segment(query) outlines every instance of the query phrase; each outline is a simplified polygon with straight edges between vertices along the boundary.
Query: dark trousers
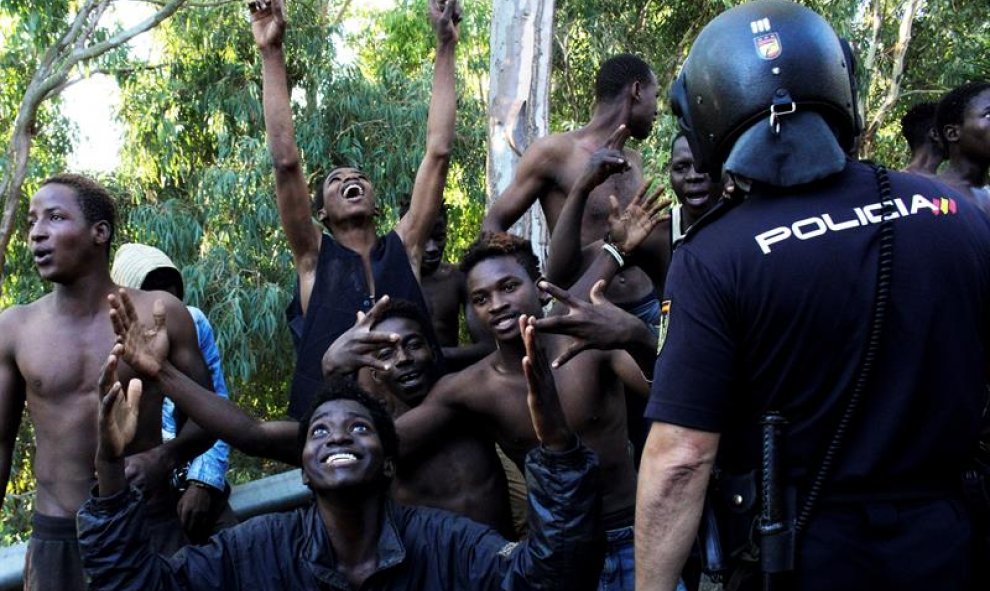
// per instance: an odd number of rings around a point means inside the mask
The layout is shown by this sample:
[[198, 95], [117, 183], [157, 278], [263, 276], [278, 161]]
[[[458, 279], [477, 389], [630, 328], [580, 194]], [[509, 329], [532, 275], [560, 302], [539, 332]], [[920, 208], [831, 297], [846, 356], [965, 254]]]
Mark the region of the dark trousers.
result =
[[[799, 540], [796, 570], [792, 581], [782, 582], [778, 589], [806, 591], [873, 591], [883, 589], [930, 591], [934, 589], [968, 590], [972, 588], [972, 519], [962, 500], [952, 499], [822, 504], [808, 527]], [[726, 589], [751, 590], [761, 589], [762, 579], [757, 568], [737, 570]]]

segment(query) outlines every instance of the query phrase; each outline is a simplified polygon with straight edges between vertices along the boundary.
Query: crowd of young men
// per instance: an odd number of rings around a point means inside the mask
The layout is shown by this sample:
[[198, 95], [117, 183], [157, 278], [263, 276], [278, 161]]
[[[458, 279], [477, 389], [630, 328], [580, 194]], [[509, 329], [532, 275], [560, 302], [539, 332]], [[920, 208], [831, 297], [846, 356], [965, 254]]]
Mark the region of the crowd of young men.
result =
[[[127, 244], [110, 274], [116, 208], [107, 190], [86, 177], [64, 173], [46, 180], [30, 201], [28, 239], [37, 268], [53, 292], [0, 314], [0, 477], [6, 486], [22, 412], [29, 407], [35, 427], [37, 495], [24, 581], [27, 589], [264, 588], [319, 589], [696, 589], [699, 567], [728, 579], [729, 589], [752, 589], [757, 573], [783, 588], [966, 588], [972, 584], [977, 533], [957, 487], [984, 420], [990, 296], [990, 83], [967, 83], [901, 120], [913, 156], [906, 174], [890, 173], [854, 159], [859, 131], [852, 56], [820, 16], [783, 0], [765, 0], [728, 10], [704, 29], [670, 95], [682, 130], [670, 144], [667, 184], [677, 203], [643, 180], [643, 159], [625, 143], [651, 135], [661, 83], [645, 61], [626, 53], [604, 61], [596, 80], [594, 113], [586, 127], [535, 141], [457, 267], [442, 261], [446, 232], [443, 197], [453, 138], [456, 103], [454, 67], [461, 7], [456, 0], [427, 2], [437, 45], [424, 155], [408, 204], [392, 232], [377, 234], [375, 189], [358, 169], [332, 169], [311, 201], [294, 131], [283, 43], [286, 24], [283, 0], [249, 2], [253, 33], [262, 61], [264, 114], [279, 214], [298, 276], [288, 322], [297, 348], [287, 421], [257, 421], [229, 400], [196, 346], [201, 313], [183, 307], [181, 275], [162, 252]], [[168, 476], [219, 439], [246, 453], [299, 466], [315, 497], [311, 506], [226, 528], [198, 547], [185, 537], [213, 497], [177, 497]], [[545, 274], [528, 241], [505, 232], [534, 203], [540, 203], [552, 232]], [[787, 423], [780, 492], [773, 490], [759, 429]], [[719, 472], [708, 497], [724, 528], [725, 567], [710, 550], [719, 540], [698, 534], [713, 469]], [[508, 482], [516, 469], [525, 473], [526, 527], [513, 523]], [[162, 442], [162, 404], [165, 396], [186, 420], [176, 438]], [[787, 531], [800, 545], [780, 555], [751, 536]], [[458, 346], [459, 318], [463, 313], [475, 343]], [[786, 499], [753, 520], [766, 496]], [[151, 282], [161, 268], [179, 283]], [[757, 94], [772, 85], [773, 105]]]

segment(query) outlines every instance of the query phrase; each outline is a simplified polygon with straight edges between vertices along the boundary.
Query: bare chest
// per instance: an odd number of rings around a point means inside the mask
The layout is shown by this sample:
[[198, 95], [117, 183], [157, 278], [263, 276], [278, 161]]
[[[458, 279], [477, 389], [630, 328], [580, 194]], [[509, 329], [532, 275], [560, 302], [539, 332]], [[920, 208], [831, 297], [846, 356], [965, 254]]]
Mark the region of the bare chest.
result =
[[[575, 371], [569, 367], [570, 363], [576, 363], [574, 370], [581, 366], [577, 362], [581, 355], [563, 367], [553, 372], [559, 399], [570, 428], [580, 436], [599, 431], [603, 425], [608, 423], [613, 412], [611, 393], [602, 388], [600, 377], [595, 371], [583, 366], [581, 371]], [[527, 384], [521, 376], [505, 376], [500, 380], [498, 400], [493, 411], [496, 416], [498, 442], [513, 459], [522, 458], [528, 450], [539, 443], [534, 431], [527, 401]]]
[[114, 335], [108, 315], [91, 319], [68, 322], [58, 322], [45, 318], [34, 321], [23, 332], [15, 351], [15, 361], [25, 382], [28, 398], [49, 401], [55, 401], [71, 396], [96, 393], [101, 370], [114, 343]]

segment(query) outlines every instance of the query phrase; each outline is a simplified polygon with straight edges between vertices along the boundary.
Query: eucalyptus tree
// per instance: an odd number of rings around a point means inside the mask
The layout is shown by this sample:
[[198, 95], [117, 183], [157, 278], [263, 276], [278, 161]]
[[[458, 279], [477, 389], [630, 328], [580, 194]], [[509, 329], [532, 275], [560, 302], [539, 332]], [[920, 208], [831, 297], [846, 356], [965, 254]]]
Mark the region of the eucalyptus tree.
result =
[[[134, 37], [156, 26], [176, 12], [186, 0], [166, 0], [149, 17], [128, 29], [111, 31], [103, 19], [114, 0], [88, 0], [73, 3], [52, 1], [41, 3], [12, 0], [1, 8], [10, 24], [9, 38], [12, 42], [2, 52], [5, 65], [21, 73], [13, 75], [16, 82], [27, 83], [14, 85], [17, 107], [8, 133], [0, 183], [0, 281], [4, 274], [6, 250], [16, 227], [15, 216], [22, 201], [22, 189], [29, 172], [29, 158], [34, 138], [42, 133], [39, 122], [52, 116], [41, 109], [44, 104], [57, 96], [69, 85], [88, 74], [88, 70], [120, 60], [121, 48]], [[0, 119], [11, 118], [7, 111]]]

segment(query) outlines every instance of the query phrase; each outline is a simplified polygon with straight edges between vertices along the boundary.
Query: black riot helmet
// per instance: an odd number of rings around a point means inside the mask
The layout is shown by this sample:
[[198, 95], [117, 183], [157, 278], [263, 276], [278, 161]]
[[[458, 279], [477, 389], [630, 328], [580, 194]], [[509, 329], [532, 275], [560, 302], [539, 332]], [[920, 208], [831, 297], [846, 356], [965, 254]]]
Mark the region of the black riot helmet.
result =
[[742, 132], [762, 120], [772, 129], [795, 111], [812, 111], [819, 114], [836, 134], [840, 145], [846, 152], [852, 149], [860, 130], [852, 53], [847, 44], [841, 41], [827, 22], [812, 10], [786, 0], [758, 0], [728, 10], [711, 21], [699, 34], [670, 93], [672, 109], [690, 143], [698, 170], [718, 174], [732, 147]]

